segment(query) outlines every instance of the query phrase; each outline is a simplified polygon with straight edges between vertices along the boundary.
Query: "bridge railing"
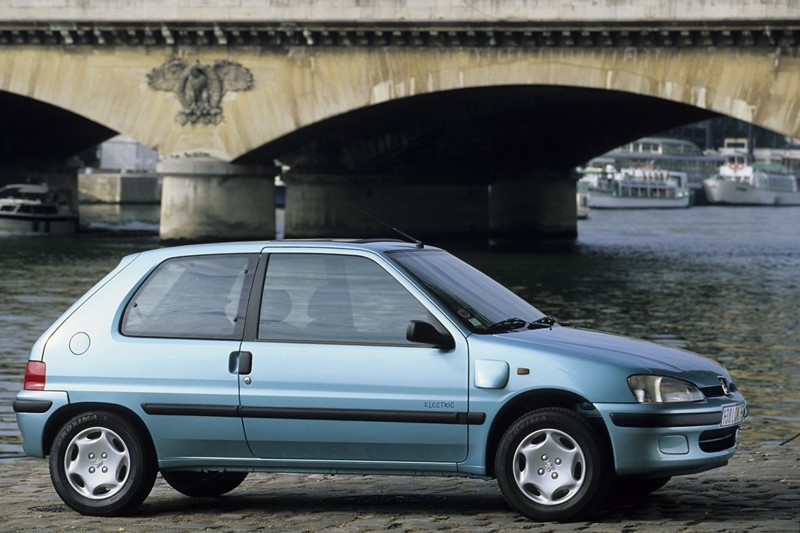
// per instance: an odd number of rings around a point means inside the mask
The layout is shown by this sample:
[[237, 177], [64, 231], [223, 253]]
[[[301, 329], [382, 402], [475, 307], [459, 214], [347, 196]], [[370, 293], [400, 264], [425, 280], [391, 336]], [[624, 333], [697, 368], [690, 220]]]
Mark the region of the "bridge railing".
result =
[[699, 22], [715, 24], [720, 22], [757, 21], [773, 24], [798, 19], [799, 8], [797, 0], [772, 0], [768, 2], [748, 0], [634, 0], [623, 2], [616, 0], [507, 0], [301, 0], [290, 2], [279, 0], [141, 0], [134, 2], [122, 0], [0, 0], [0, 19], [7, 21], [41, 21], [60, 22], [79, 21], [118, 22], [140, 21], [152, 23], [190, 21], [256, 23], [273, 22], [282, 23], [304, 21], [308, 22], [345, 23], [356, 21], [368, 24], [390, 21], [405, 21], [413, 24], [450, 22], [471, 23], [517, 22], [558, 23], [573, 21], [595, 23], [608, 22], [637, 24], [664, 21], [676, 23]]

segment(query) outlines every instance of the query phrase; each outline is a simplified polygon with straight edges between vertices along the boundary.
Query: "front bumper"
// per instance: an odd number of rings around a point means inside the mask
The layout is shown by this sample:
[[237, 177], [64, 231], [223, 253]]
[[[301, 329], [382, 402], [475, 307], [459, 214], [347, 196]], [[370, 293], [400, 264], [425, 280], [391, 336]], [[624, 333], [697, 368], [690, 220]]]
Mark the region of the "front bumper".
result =
[[604, 420], [612, 443], [616, 474], [620, 476], [642, 475], [655, 476], [668, 476], [695, 473], [725, 465], [735, 452], [742, 423], [734, 424], [723, 423], [723, 408], [741, 404], [746, 417], [746, 403], [739, 394], [723, 399], [715, 399], [693, 404], [602, 404], [596, 405]]
[[18, 393], [13, 404], [18, 426], [23, 437], [23, 449], [26, 454], [37, 457], [44, 457], [50, 451], [44, 449], [44, 439], [46, 427], [52, 415], [61, 408], [69, 403], [67, 392], [60, 391], [23, 391]]

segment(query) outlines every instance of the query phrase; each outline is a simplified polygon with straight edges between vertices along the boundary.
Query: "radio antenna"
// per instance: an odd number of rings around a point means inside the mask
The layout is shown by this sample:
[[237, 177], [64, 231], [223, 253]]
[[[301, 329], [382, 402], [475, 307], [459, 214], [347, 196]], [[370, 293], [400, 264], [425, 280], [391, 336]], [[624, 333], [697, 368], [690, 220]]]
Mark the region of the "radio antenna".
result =
[[410, 241], [415, 243], [417, 248], [424, 248], [424, 245], [422, 241], [413, 237], [408, 234], [384, 221], [373, 215], [363, 210], [352, 204], [346, 204], [353, 209], [366, 216], [397, 233], [406, 239]]

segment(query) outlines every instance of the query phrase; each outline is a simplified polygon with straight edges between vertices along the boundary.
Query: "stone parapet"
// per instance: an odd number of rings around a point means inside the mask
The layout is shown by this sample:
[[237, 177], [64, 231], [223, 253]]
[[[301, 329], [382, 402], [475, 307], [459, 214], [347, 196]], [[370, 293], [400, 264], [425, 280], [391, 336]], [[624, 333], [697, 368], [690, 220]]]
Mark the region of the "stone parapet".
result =
[[109, 0], [89, 2], [82, 0], [0, 0], [0, 11], [4, 20], [34, 20], [64, 22], [79, 20], [112, 21], [147, 20], [151, 25], [164, 21], [275, 22], [285, 23], [300, 21], [350, 23], [372, 23], [386, 21], [405, 21], [409, 23], [423, 23], [455, 21], [496, 23], [535, 20], [541, 22], [564, 22], [571, 21], [602, 22], [703, 21], [707, 22], [745, 20], [777, 21], [797, 18], [800, 8], [794, 0], [772, 0], [768, 2], [747, 0], [575, 0], [568, 2], [557, 0], [513, 0], [499, 2], [495, 0], [448, 0], [426, 1], [391, 0], [311, 0], [300, 2], [281, 0], [228, 0], [211, 2], [206, 0]]

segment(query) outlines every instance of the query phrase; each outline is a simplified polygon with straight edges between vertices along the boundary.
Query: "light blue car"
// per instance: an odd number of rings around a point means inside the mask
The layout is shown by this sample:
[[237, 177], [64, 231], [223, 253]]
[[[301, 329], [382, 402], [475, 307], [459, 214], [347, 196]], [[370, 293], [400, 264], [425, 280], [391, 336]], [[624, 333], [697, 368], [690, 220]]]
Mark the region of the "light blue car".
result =
[[537, 520], [569, 520], [588, 515], [610, 493], [652, 493], [674, 476], [724, 466], [736, 450], [738, 432], [746, 415], [746, 404], [728, 372], [719, 364], [694, 354], [644, 341], [562, 326], [485, 275], [439, 248], [385, 240], [381, 241], [228, 243], [159, 249], [125, 257], [118, 266], [68, 309], [34, 344], [14, 407], [27, 454], [48, 459], [55, 490], [67, 505], [80, 513], [105, 516], [129, 513], [149, 495], [158, 471], [174, 489], [191, 496], [218, 496], [236, 488], [250, 471], [458, 475], [497, 478], [502, 493], [516, 511]]

